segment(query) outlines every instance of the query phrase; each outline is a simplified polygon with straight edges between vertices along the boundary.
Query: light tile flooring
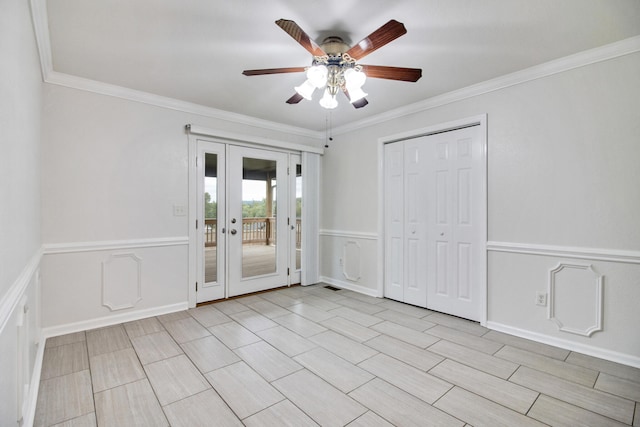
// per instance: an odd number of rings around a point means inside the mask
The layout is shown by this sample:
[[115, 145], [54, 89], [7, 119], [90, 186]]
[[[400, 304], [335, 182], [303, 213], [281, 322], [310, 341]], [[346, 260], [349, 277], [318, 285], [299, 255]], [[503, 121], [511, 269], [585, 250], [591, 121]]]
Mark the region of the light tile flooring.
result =
[[334, 291], [318, 285], [310, 287], [295, 287], [216, 303], [185, 311], [104, 328], [47, 339], [44, 356], [35, 425], [40, 426], [317, 426], [502, 426], [640, 426], [640, 370], [495, 332], [472, 322], [388, 300], [373, 298], [344, 290]]

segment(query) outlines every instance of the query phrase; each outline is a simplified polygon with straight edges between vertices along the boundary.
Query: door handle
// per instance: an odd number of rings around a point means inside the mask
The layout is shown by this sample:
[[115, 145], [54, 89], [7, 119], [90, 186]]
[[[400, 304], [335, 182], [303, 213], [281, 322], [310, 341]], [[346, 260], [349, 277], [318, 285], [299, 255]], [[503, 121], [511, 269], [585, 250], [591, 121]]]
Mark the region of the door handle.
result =
[[231, 229], [230, 232], [233, 236], [234, 235], [237, 233], [237, 230], [235, 229]]

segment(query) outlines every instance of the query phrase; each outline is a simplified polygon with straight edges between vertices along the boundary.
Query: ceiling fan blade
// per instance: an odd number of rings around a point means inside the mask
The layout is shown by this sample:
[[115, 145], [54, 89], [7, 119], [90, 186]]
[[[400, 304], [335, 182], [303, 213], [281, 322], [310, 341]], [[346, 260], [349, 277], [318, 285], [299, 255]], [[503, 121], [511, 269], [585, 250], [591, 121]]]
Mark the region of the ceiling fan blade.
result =
[[[351, 104], [357, 109], [362, 108], [368, 104], [368, 102], [365, 98], [361, 98], [361, 99], [354, 102]], [[344, 87], [341, 89], [349, 101], [351, 100], [348, 90]]]
[[357, 109], [361, 108], [367, 105], [368, 103], [368, 102], [365, 97], [361, 99], [352, 103], [353, 106]]
[[290, 73], [304, 72], [306, 67], [289, 67], [287, 68], [279, 68], [265, 69], [245, 70], [241, 73], [246, 76], [265, 75], [271, 74]]
[[361, 64], [363, 73], [368, 77], [404, 81], [411, 82], [415, 82], [421, 78], [423, 70], [414, 68], [394, 67], [385, 66], [367, 65]]
[[315, 56], [322, 56], [327, 55], [295, 22], [291, 20], [280, 19], [274, 22], [291, 36], [295, 40], [310, 53]]
[[355, 45], [349, 49], [346, 53], [356, 60], [360, 59], [392, 41], [405, 34], [407, 31], [403, 24], [395, 20], [391, 20]]
[[294, 94], [294, 95], [289, 98], [286, 102], [286, 103], [291, 104], [295, 104], [299, 103], [303, 98], [304, 100], [303, 96], [297, 93]]

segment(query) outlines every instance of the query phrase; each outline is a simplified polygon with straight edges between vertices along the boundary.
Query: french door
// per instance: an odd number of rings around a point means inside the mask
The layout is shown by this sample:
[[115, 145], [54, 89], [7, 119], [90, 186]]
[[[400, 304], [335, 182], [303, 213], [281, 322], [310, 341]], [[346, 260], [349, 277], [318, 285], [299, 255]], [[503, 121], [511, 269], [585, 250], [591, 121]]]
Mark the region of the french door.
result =
[[[227, 223], [228, 267], [228, 297], [287, 285], [288, 251], [287, 227], [288, 207], [288, 182], [287, 178], [288, 158], [286, 153], [255, 149], [230, 145], [228, 210], [229, 216]], [[260, 212], [250, 212], [251, 208], [260, 209]]]
[[198, 140], [197, 153], [197, 244], [199, 251], [196, 257], [197, 277], [198, 283], [196, 301], [201, 302], [224, 298], [282, 286], [290, 284], [292, 275], [297, 273], [291, 247], [296, 230], [295, 211], [291, 214], [295, 192], [290, 191], [290, 187], [294, 182], [288, 174], [301, 156], [286, 153]]

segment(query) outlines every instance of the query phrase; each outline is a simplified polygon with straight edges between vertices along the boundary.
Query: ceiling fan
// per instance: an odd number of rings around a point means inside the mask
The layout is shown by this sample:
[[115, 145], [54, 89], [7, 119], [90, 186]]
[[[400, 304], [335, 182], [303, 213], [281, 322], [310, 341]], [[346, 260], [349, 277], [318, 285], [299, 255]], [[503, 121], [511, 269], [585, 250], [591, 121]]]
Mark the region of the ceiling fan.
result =
[[356, 109], [367, 105], [366, 94], [362, 89], [366, 77], [415, 82], [422, 76], [422, 69], [359, 64], [357, 61], [408, 32], [403, 24], [395, 20], [391, 20], [350, 48], [340, 37], [333, 36], [325, 38], [319, 47], [293, 20], [278, 19], [275, 23], [304, 48], [313, 55], [312, 65], [308, 67], [297, 67], [245, 70], [242, 74], [249, 76], [288, 73], [306, 72], [307, 80], [296, 88], [296, 93], [285, 102], [296, 105], [303, 99], [310, 99], [315, 89], [325, 88], [324, 95], [320, 102], [321, 107], [331, 109], [337, 106], [336, 96], [339, 91], [343, 92]]

